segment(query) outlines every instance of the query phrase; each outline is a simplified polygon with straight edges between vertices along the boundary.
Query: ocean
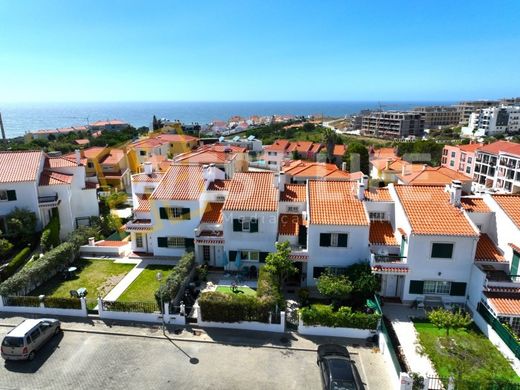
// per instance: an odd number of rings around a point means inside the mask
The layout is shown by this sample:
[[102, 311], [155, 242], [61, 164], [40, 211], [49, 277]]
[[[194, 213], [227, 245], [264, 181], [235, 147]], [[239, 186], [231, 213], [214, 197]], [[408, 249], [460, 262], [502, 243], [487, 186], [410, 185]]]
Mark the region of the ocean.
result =
[[23, 135], [28, 131], [83, 125], [99, 120], [114, 119], [120, 119], [126, 121], [136, 127], [145, 126], [150, 126], [153, 116], [186, 122], [210, 123], [215, 120], [226, 120], [235, 115], [246, 117], [253, 115], [269, 115], [280, 114], [307, 115], [342, 116], [356, 113], [363, 109], [377, 109], [381, 106], [385, 110], [406, 110], [419, 105], [453, 104], [453, 102], [375, 102], [352, 101], [348, 102], [135, 102], [51, 103], [0, 103], [0, 112], [2, 116], [7, 137], [12, 138]]

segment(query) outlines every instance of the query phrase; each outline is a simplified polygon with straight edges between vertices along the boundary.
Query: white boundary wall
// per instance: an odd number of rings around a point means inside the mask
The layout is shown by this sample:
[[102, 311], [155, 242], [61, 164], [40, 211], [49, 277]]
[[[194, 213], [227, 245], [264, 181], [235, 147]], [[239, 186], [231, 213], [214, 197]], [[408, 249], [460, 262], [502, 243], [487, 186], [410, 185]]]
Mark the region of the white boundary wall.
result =
[[[98, 308], [99, 318], [104, 319], [139, 322], [162, 323], [162, 314], [158, 312], [154, 313], [125, 312], [103, 310], [103, 303], [102, 299], [98, 299]], [[177, 315], [170, 314], [169, 309], [169, 304], [165, 302], [164, 313], [164, 323], [172, 325], [180, 325], [184, 326], [186, 323], [185, 317], [177, 314]]]
[[298, 334], [321, 336], [343, 337], [350, 338], [354, 338], [365, 339], [374, 335], [377, 333], [377, 330], [361, 329], [352, 328], [348, 328], [316, 326], [305, 326], [300, 318], [298, 328]]
[[267, 323], [248, 321], [230, 323], [224, 322], [215, 322], [203, 321], [202, 319], [200, 307], [196, 303], [193, 308], [196, 312], [197, 326], [200, 327], [233, 329], [248, 330], [270, 332], [285, 333], [285, 311], [280, 312], [281, 319], [280, 324]]
[[87, 311], [86, 302], [84, 298], [80, 298], [81, 305], [81, 309], [74, 309], [52, 308], [45, 307], [44, 302], [41, 302], [39, 307], [12, 306], [8, 306], [4, 305], [3, 301], [3, 297], [0, 297], [0, 312], [17, 313], [32, 314], [51, 315], [60, 316], [83, 317], [87, 318]]

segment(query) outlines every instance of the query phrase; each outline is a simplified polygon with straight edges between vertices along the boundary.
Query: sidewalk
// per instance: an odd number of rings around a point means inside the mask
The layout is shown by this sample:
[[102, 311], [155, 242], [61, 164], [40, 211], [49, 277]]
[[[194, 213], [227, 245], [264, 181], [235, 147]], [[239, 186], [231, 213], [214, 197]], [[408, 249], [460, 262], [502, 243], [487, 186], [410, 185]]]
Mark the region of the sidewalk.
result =
[[429, 375], [437, 375], [432, 363], [426, 355], [422, 355], [418, 353], [420, 345], [417, 339], [417, 334], [410, 316], [418, 316], [425, 315], [416, 309], [412, 309], [406, 305], [400, 304], [385, 303], [383, 307], [384, 315], [391, 321], [400, 343], [411, 371], [419, 373], [424, 376]]

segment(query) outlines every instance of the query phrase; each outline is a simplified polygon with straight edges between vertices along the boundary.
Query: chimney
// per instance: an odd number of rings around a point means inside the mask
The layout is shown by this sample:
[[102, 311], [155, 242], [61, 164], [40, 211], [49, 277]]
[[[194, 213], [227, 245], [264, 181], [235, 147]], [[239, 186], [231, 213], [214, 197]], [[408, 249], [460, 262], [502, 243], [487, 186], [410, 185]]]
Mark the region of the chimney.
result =
[[79, 149], [76, 149], [75, 152], [75, 157], [77, 165], [81, 165], [81, 154]]
[[153, 168], [151, 162], [146, 162], [142, 165], [144, 165], [144, 173], [148, 175], [151, 175], [153, 172]]
[[457, 180], [453, 180], [451, 184], [450, 195], [450, 203], [456, 207], [460, 206], [461, 200], [462, 189], [462, 185], [461, 181]]
[[364, 186], [365, 186], [365, 189], [368, 189], [369, 181], [369, 176], [367, 175], [363, 175], [363, 178], [362, 178]]
[[427, 164], [423, 164], [422, 170], [424, 171], [425, 170], [429, 167], [428, 166]]
[[341, 170], [343, 171], [347, 171], [347, 164], [346, 162], [342, 162], [341, 166]]
[[212, 163], [209, 165], [208, 172], [208, 181], [211, 183], [215, 181], [216, 175], [216, 169], [217, 169], [214, 163]]
[[360, 201], [363, 201], [365, 198], [365, 187], [363, 183], [362, 182], [358, 182], [358, 196], [357, 196]]
[[278, 188], [280, 192], [283, 192], [285, 189], [286, 180], [286, 176], [284, 172], [282, 171], [280, 171], [278, 177]]
[[88, 240], [88, 246], [95, 246], [95, 238], [93, 237], [89, 237]]
[[386, 170], [390, 170], [390, 165], [392, 161], [393, 160], [389, 158], [386, 160], [385, 169]]
[[205, 181], [209, 181], [209, 174], [208, 176], [209, 170], [209, 166], [206, 164], [205, 164], [202, 166], [203, 170], [203, 178]]

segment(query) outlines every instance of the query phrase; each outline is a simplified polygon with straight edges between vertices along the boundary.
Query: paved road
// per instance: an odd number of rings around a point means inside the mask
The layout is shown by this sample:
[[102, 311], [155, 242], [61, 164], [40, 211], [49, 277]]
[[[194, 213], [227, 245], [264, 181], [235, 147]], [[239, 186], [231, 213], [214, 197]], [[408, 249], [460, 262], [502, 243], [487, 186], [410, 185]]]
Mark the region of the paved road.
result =
[[[281, 349], [243, 347], [226, 345], [136, 337], [65, 332], [54, 339], [41, 350], [34, 362], [2, 362], [0, 369], [0, 389], [208, 389], [320, 389], [319, 373], [315, 361], [315, 352], [285, 350]], [[9, 328], [0, 328], [1, 339], [7, 332]]]

